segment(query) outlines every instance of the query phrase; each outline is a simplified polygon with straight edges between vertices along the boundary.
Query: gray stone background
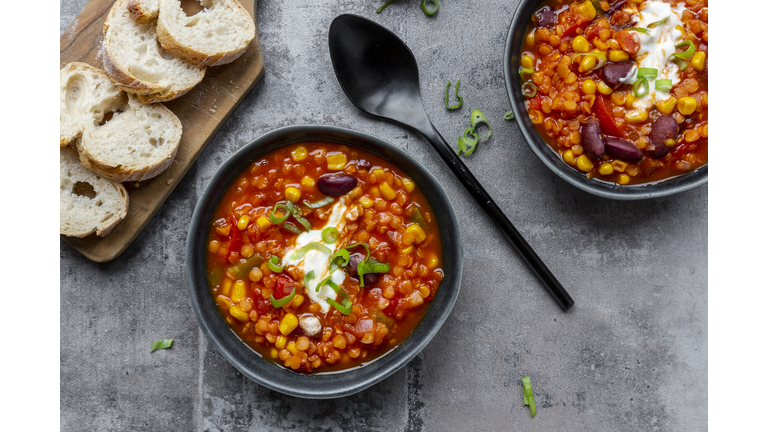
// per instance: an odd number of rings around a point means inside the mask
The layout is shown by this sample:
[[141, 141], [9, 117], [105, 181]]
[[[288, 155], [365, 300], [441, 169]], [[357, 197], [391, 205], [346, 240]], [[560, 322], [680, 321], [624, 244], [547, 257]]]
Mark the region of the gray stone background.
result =
[[[501, 119], [509, 107], [501, 71], [504, 41], [517, 1], [443, 0], [436, 16], [424, 16], [417, 0], [404, 0], [375, 15], [381, 0], [261, 0], [258, 5], [257, 22], [267, 68], [263, 78], [230, 117], [172, 195], [132, 246], [112, 264], [94, 264], [61, 241], [60, 399], [62, 431], [172, 430], [249, 431], [299, 430], [666, 431], [699, 431], [707, 429], [707, 186], [663, 199], [638, 202], [615, 202], [587, 195], [555, 177], [527, 147], [516, 124]], [[460, 297], [449, 319], [429, 346], [400, 372], [360, 394], [337, 400], [313, 401], [291, 398], [261, 387], [244, 378], [215, 351], [200, 332], [188, 298], [184, 271], [186, 230], [197, 199], [220, 162], [258, 135], [280, 126], [308, 123], [340, 125], [375, 134], [410, 152], [440, 180], [450, 197], [462, 226], [466, 260]], [[495, 130], [466, 163], [577, 301], [568, 314], [561, 313], [520, 259], [423, 138], [410, 131], [364, 117], [344, 96], [334, 76], [327, 49], [327, 31], [334, 16], [350, 12], [374, 19], [404, 38], [418, 59], [426, 110], [444, 137], [457, 136], [465, 129], [471, 109], [480, 108], [490, 119]], [[462, 79], [463, 108], [450, 113], [442, 107], [445, 82]], [[87, 0], [60, 0], [60, 32], [65, 31]], [[539, 412], [533, 420], [523, 402], [520, 377], [530, 375]], [[152, 340], [175, 337], [173, 349], [149, 353]]]

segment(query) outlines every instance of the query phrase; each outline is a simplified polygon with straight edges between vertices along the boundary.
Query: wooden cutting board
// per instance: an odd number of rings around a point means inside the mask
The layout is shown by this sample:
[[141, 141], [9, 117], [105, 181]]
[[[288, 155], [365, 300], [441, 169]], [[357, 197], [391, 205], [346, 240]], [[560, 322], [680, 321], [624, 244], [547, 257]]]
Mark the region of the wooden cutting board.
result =
[[[132, 182], [124, 184], [129, 191], [130, 203], [127, 217], [121, 222], [104, 238], [92, 234], [84, 238], [61, 237], [86, 257], [97, 262], [108, 262], [118, 257], [138, 236], [184, 176], [219, 128], [264, 73], [264, 63], [257, 30], [256, 36], [245, 53], [232, 63], [221, 66], [209, 67], [202, 82], [181, 98], [164, 103], [181, 121], [183, 130], [180, 146], [175, 159], [168, 169], [155, 178], [138, 183]], [[60, 38], [60, 67], [75, 61], [87, 63], [103, 70], [101, 54], [104, 21], [114, 1], [110, 0], [91, 0]], [[239, 0], [254, 18], [258, 0]], [[192, 8], [196, 4], [199, 11], [199, 3], [193, 1]], [[188, 4], [184, 5], [189, 14]]]

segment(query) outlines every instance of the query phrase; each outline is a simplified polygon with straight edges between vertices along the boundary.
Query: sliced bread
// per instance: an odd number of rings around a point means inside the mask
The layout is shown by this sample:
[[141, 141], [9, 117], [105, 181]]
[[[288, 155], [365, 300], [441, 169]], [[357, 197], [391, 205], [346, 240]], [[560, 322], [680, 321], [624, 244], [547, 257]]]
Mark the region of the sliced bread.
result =
[[169, 166], [175, 156], [181, 139], [182, 124], [173, 113], [161, 104], [145, 105], [132, 94], [123, 92], [100, 70], [83, 63], [71, 63], [60, 71], [61, 108], [60, 115], [61, 143], [75, 142], [83, 165], [104, 177], [117, 182], [146, 180], [159, 174]]
[[130, 17], [134, 20], [140, 23], [144, 23], [149, 22], [157, 17], [159, 9], [160, 0], [129, 0], [127, 6], [130, 13]]
[[182, 9], [180, 0], [160, 0], [160, 9], [157, 20], [157, 34], [162, 47], [167, 51], [198, 67], [222, 65], [233, 61], [242, 55], [255, 35], [255, 25], [253, 19], [237, 0], [201, 0], [203, 10], [192, 16], [188, 16]]
[[178, 58], [163, 49], [157, 38], [155, 19], [142, 24], [131, 19], [127, 5], [130, 0], [117, 0], [113, 5], [104, 23], [104, 40], [103, 61], [106, 72], [125, 91], [136, 94], [141, 101], [145, 103], [167, 101], [180, 97], [201, 81], [206, 69], [197, 67]]
[[127, 215], [129, 199], [126, 189], [119, 183], [113, 182], [88, 170], [81, 165], [76, 151], [69, 147], [60, 147], [60, 234], [65, 236], [84, 237], [94, 232], [99, 236], [104, 237]]

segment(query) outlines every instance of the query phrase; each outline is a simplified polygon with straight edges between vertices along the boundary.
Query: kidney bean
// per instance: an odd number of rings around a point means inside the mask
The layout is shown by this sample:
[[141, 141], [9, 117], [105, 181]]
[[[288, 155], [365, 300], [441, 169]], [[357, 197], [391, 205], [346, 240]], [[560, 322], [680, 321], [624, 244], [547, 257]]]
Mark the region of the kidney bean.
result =
[[357, 184], [356, 178], [347, 174], [331, 174], [320, 177], [317, 182], [318, 189], [323, 193], [330, 196], [340, 196], [344, 195], [353, 189], [354, 189]]
[[594, 120], [591, 120], [581, 127], [582, 146], [587, 154], [593, 159], [597, 159], [603, 156], [605, 152], [605, 146], [598, 122]]
[[622, 139], [607, 137], [605, 139], [605, 148], [607, 153], [613, 157], [616, 158], [627, 161], [636, 161], [642, 159], [643, 156], [641, 150], [636, 146], [630, 142]]
[[546, 8], [537, 12], [536, 15], [537, 25], [541, 27], [549, 27], [557, 23], [557, 19], [558, 15], [553, 11]]
[[[358, 264], [362, 262], [364, 258], [362, 254], [358, 253], [350, 254], [350, 261], [346, 269], [350, 276], [354, 278], [359, 280], [359, 275], [357, 269]], [[366, 287], [369, 287], [376, 284], [379, 279], [379, 274], [373, 273], [369, 273], [364, 275], [364, 283]]]
[[602, 71], [602, 79], [609, 87], [615, 88], [622, 84], [622, 80], [628, 76], [633, 67], [633, 63], [627, 62], [621, 63], [613, 63], [605, 66]]
[[678, 133], [678, 125], [674, 117], [667, 115], [663, 115], [657, 118], [653, 124], [649, 138], [650, 138], [650, 145], [645, 149], [655, 158], [660, 158], [667, 154], [670, 148], [664, 142], [668, 140], [676, 140]]

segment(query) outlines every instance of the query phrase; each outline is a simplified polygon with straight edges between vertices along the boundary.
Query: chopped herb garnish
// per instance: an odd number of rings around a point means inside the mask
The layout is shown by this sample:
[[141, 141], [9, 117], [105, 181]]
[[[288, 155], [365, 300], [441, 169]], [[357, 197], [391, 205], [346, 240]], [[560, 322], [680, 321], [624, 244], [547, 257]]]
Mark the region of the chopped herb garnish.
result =
[[525, 82], [524, 82], [521, 87], [522, 93], [524, 97], [528, 98], [532, 98], [536, 96], [537, 92], [537, 88], [535, 84], [531, 81], [530, 80]]
[[363, 287], [365, 286], [364, 281], [364, 275], [371, 273], [388, 273], [390, 270], [390, 264], [378, 262], [374, 257], [368, 257], [367, 259], [359, 263], [357, 267], [360, 282], [360, 286]]
[[310, 272], [306, 274], [303, 280], [304, 286], [307, 287], [308, 287], [309, 283], [314, 279], [314, 270], [311, 270]]
[[269, 260], [267, 264], [268, 264], [269, 269], [276, 273], [280, 273], [283, 271], [284, 267], [279, 267], [280, 259], [276, 256], [273, 255]]
[[656, 78], [658, 74], [658, 70], [654, 68], [648, 68], [642, 67], [637, 69], [637, 77]]
[[334, 198], [328, 196], [320, 200], [313, 203], [311, 203], [306, 200], [303, 201], [304, 205], [306, 205], [308, 208], [315, 209], [323, 207], [333, 202]]
[[670, 17], [668, 16], [658, 21], [648, 24], [647, 28], [653, 28], [657, 27], [657, 26], [665, 23]]
[[530, 377], [522, 377], [522, 381], [524, 392], [524, 404], [530, 406], [531, 417], [535, 417], [536, 411], [536, 407], [534, 399], [532, 393], [532, 389], [530, 381]]
[[675, 48], [688, 47], [685, 51], [681, 53], [676, 53], [672, 55], [675, 57], [681, 59], [687, 59], [693, 56], [695, 52], [696, 48], [694, 45], [693, 41], [689, 40], [684, 41], [679, 43], [675, 45]]
[[339, 234], [338, 230], [334, 227], [328, 227], [323, 230], [321, 235], [324, 242], [330, 244], [335, 243], [338, 239]]
[[627, 27], [626, 30], [630, 30], [639, 32], [644, 34], [648, 34], [649, 32], [647, 29], [638, 27]]
[[350, 315], [351, 311], [352, 302], [348, 299], [344, 299], [339, 305], [335, 300], [331, 299], [326, 299], [327, 302], [341, 313], [345, 315]]
[[287, 201], [285, 205], [286, 207], [294, 218], [297, 221], [304, 227], [306, 231], [311, 231], [311, 225], [308, 220], [302, 217], [299, 209], [292, 204], [294, 203]]
[[322, 244], [318, 242], [314, 242], [306, 245], [295, 251], [290, 255], [290, 259], [294, 261], [299, 260], [305, 256], [309, 251], [314, 250], [327, 254], [331, 254], [332, 250]]
[[297, 227], [289, 222], [285, 222], [282, 226], [282, 228], [295, 234], [301, 234], [301, 230]]
[[152, 343], [151, 349], [150, 351], [152, 352], [159, 349], [167, 349], [171, 347], [173, 343], [174, 339], [172, 337], [171, 339], [167, 339], [157, 340]]
[[672, 80], [670, 79], [659, 79], [655, 81], [655, 89], [658, 91], [668, 92], [672, 87]]
[[640, 98], [644, 96], [648, 93], [649, 89], [649, 83], [645, 77], [639, 77], [633, 85], [633, 91], [636, 97]]
[[397, 1], [388, 1], [379, 7], [376, 11], [377, 14], [380, 14], [383, 10], [385, 8], [391, 4], [395, 3]]
[[463, 98], [459, 94], [460, 80], [457, 80], [455, 88], [456, 95], [459, 100], [458, 104], [449, 107], [449, 89], [451, 84], [451, 80], [447, 82], [445, 92], [445, 109], [452, 110], [457, 109], [461, 107], [463, 103]]
[[296, 293], [295, 285], [291, 293], [287, 296], [279, 300], [277, 300], [272, 296], [274, 295], [270, 295], [270, 301], [273, 307], [277, 309], [278, 309], [284, 306], [292, 301]]

